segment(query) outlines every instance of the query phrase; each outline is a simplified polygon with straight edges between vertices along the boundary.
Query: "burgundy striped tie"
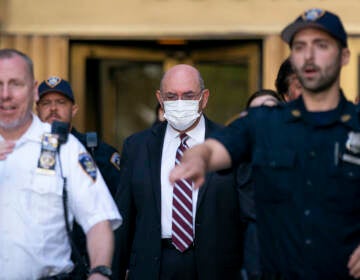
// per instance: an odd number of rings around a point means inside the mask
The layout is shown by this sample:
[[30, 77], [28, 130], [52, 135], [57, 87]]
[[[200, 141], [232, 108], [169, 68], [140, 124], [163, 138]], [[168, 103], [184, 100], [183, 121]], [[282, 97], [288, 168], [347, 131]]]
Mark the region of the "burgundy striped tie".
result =
[[[172, 243], [179, 251], [183, 252], [192, 244], [193, 240], [193, 225], [192, 202], [192, 193], [193, 189], [191, 180], [182, 179], [175, 182], [173, 192], [172, 219]], [[188, 147], [186, 143], [189, 137], [187, 134], [181, 134], [180, 136], [181, 142], [177, 150], [175, 164], [179, 164], [183, 155], [183, 153]]]

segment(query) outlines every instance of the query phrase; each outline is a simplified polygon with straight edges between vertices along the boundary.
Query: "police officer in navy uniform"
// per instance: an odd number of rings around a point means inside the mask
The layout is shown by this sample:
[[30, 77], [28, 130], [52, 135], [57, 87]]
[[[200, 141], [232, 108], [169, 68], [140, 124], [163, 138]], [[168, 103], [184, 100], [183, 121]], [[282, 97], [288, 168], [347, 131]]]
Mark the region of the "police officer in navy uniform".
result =
[[360, 115], [354, 104], [346, 100], [340, 88], [340, 72], [342, 67], [348, 63], [350, 54], [347, 44], [347, 35], [338, 16], [322, 9], [309, 9], [286, 27], [282, 33], [283, 40], [289, 44], [291, 51], [290, 60], [303, 87], [302, 95], [295, 101], [275, 107], [265, 107], [249, 109], [237, 120], [205, 142], [185, 152], [181, 165], [177, 165], [170, 175], [171, 182], [183, 177], [193, 179], [198, 188], [203, 183], [205, 171], [223, 169], [247, 160], [251, 161], [254, 173], [255, 199], [263, 279], [319, 280], [326, 279], [349, 279], [360, 278]]
[[[72, 89], [68, 81], [56, 76], [52, 76], [45, 80], [38, 87], [39, 97], [36, 108], [39, 117], [42, 121], [50, 123], [54, 121], [59, 121], [66, 122], [71, 124], [72, 120], [78, 109], [78, 107], [75, 101]], [[93, 132], [84, 134], [79, 132], [72, 126], [71, 132], [87, 149], [94, 159], [107, 185], [112, 196], [114, 197], [116, 192], [119, 181], [120, 169], [120, 156], [116, 149], [104, 142], [98, 140], [96, 133]], [[77, 270], [82, 263], [87, 261], [86, 242], [85, 236], [78, 224], [74, 223], [72, 234], [74, 242], [81, 256], [81, 260], [73, 253], [73, 260], [78, 263]]]
[[[54, 121], [59, 121], [66, 122], [71, 124], [73, 117], [77, 114], [78, 107], [75, 101], [72, 89], [68, 81], [56, 76], [52, 76], [42, 82], [39, 86], [39, 100], [37, 103], [37, 113], [41, 120], [50, 123]], [[102, 141], [98, 141], [96, 133], [80, 133], [72, 126], [71, 132], [86, 148], [93, 157], [113, 197], [115, 196], [116, 191], [119, 180], [120, 160], [120, 155], [116, 149]]]
[[103, 176], [112, 196], [115, 197], [119, 180], [120, 160], [120, 156], [117, 150], [113, 147], [106, 143], [102, 141], [97, 140], [97, 134], [93, 132], [87, 133], [81, 133], [72, 126], [71, 132], [87, 149], [91, 153], [100, 171]]

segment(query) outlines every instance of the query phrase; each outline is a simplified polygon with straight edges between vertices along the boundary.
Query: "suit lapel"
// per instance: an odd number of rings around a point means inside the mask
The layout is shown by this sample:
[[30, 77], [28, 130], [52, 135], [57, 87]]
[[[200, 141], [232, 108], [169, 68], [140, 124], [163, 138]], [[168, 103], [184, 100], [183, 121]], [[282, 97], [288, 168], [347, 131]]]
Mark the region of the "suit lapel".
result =
[[[200, 207], [207, 189], [212, 176], [213, 176], [214, 173], [212, 172], [208, 172], [205, 177], [205, 182], [203, 186], [199, 189], [197, 204], [197, 210]], [[207, 139], [212, 132], [221, 128], [221, 126], [211, 121], [205, 116], [205, 139]]]
[[[151, 135], [147, 144], [148, 157], [149, 161], [151, 178], [151, 183], [153, 190], [157, 209], [160, 217], [161, 217], [161, 161], [163, 144], [166, 130], [166, 122], [161, 124], [155, 125], [151, 130]], [[200, 207], [212, 176], [215, 174], [211, 172], [206, 174], [205, 179], [205, 183], [199, 190], [197, 202], [197, 209]], [[205, 116], [205, 139], [208, 138], [211, 133], [221, 128], [221, 126], [211, 121]]]
[[148, 157], [149, 161], [150, 170], [151, 178], [151, 185], [153, 189], [154, 196], [157, 210], [160, 218], [161, 216], [161, 164], [162, 150], [163, 144], [166, 128], [166, 123], [161, 123], [154, 126], [151, 130], [151, 135], [147, 144]]

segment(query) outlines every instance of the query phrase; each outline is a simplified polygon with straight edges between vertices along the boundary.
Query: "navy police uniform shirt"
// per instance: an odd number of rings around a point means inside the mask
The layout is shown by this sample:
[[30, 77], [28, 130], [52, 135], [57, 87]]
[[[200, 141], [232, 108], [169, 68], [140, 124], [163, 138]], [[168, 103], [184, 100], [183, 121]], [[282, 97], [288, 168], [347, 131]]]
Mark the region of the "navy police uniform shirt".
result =
[[113, 198], [114, 198], [119, 184], [120, 176], [120, 156], [117, 150], [104, 142], [100, 141], [97, 147], [95, 147], [93, 151], [87, 147], [86, 142], [86, 135], [77, 131], [75, 128], [72, 128], [71, 132], [85, 147], [92, 156], [93, 156], [97, 166], [99, 169], [106, 183]]
[[[281, 273], [285, 279], [307, 279], [352, 279], [346, 266], [350, 255], [360, 243], [360, 149], [354, 149], [349, 143], [349, 132], [360, 132], [359, 114], [353, 104], [347, 101], [341, 92], [340, 102], [337, 108], [329, 112], [315, 113], [307, 112], [301, 97], [291, 103], [273, 107], [262, 107], [252, 109], [213, 137], [222, 143], [231, 155], [232, 163], [236, 165], [243, 161], [251, 161], [253, 168], [257, 221], [263, 271], [267, 273]], [[359, 140], [360, 134], [356, 134], [357, 140]]]

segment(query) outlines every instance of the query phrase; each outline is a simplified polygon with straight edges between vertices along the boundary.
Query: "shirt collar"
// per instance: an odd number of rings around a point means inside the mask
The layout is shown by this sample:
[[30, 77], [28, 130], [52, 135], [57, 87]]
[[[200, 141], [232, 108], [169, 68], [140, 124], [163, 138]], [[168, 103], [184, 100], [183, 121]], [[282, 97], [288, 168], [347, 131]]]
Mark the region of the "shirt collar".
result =
[[[339, 122], [344, 124], [354, 129], [358, 126], [356, 110], [352, 103], [348, 102], [344, 95], [340, 89], [340, 98], [339, 103], [336, 109], [334, 109], [338, 112], [334, 115], [334, 119], [330, 121], [332, 123]], [[288, 122], [292, 122], [302, 120], [308, 121], [307, 114], [308, 111], [306, 110], [302, 96], [294, 101], [290, 102], [286, 107], [285, 114], [285, 120]]]
[[[28, 140], [33, 141], [41, 142], [42, 137], [43, 133], [47, 131], [51, 132], [51, 126], [48, 124], [42, 122], [36, 115], [32, 113], [32, 119], [31, 123], [29, 127], [25, 132], [17, 141], [18, 143], [22, 143]], [[0, 141], [4, 139], [0, 134]]]
[[51, 129], [51, 128], [50, 124], [44, 123], [34, 114], [32, 114], [32, 122], [30, 126], [27, 131], [23, 134], [19, 140], [19, 143], [30, 140], [30, 141], [41, 142], [43, 134], [46, 132], [50, 133]]

